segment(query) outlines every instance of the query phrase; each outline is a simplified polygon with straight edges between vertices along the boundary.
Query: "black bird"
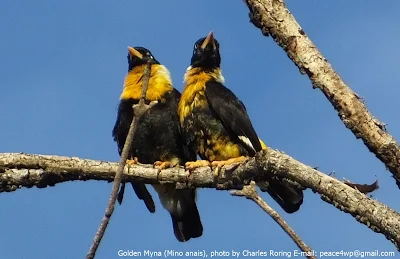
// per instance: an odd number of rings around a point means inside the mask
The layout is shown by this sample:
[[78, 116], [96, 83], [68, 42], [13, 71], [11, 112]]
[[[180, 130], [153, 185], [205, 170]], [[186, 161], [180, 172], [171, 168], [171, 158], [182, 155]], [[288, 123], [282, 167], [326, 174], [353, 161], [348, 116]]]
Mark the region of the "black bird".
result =
[[[143, 74], [147, 62], [151, 61], [151, 74], [145, 100], [147, 104], [153, 102], [153, 106], [143, 114], [138, 123], [130, 152], [130, 165], [139, 162], [145, 164], [152, 164], [161, 169], [178, 165], [183, 165], [186, 161], [195, 160], [196, 156], [189, 153], [187, 147], [183, 145], [178, 118], [177, 110], [180, 94], [172, 85], [169, 71], [154, 58], [150, 51], [142, 47], [128, 47], [129, 52], [128, 57], [129, 67], [120, 99], [117, 118], [113, 131], [113, 136], [118, 146], [119, 153], [121, 154], [133, 116], [132, 105], [138, 103], [141, 95]], [[162, 204], [170, 213], [176, 238], [182, 242], [201, 236], [203, 229], [198, 210], [195, 201], [196, 196], [195, 189], [176, 189], [174, 185], [166, 184], [164, 185], [153, 185], [158, 194]], [[155, 206], [151, 196], [143, 183], [131, 183], [139, 199], [143, 200], [150, 212], [155, 212]], [[119, 201], [122, 201], [124, 186], [120, 190]]]
[[[203, 160], [186, 163], [186, 168], [191, 169], [205, 165], [222, 166], [226, 164], [242, 161], [262, 150], [264, 144], [258, 137], [253, 127], [243, 103], [237, 98], [233, 92], [224, 86], [224, 78], [221, 72], [220, 65], [221, 59], [219, 51], [219, 45], [212, 32], [207, 36], [195, 42], [191, 63], [184, 76], [185, 86], [178, 107], [178, 113], [183, 135], [186, 143], [191, 151], [197, 153]], [[303, 192], [276, 179], [271, 179], [267, 182], [258, 183], [262, 190], [268, 192], [286, 212], [291, 213], [298, 210], [303, 201]]]

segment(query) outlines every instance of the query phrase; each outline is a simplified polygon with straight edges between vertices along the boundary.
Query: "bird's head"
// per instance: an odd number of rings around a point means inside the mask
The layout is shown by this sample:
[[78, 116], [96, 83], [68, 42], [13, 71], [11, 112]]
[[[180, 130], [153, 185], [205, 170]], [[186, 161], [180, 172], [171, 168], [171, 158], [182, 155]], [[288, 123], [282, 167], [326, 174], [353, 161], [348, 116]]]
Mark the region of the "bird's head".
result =
[[154, 57], [151, 52], [147, 49], [143, 47], [130, 47], [129, 45], [128, 50], [128, 57], [127, 55], [129, 67], [129, 71], [133, 69], [135, 67], [146, 64], [149, 60], [152, 64], [160, 64]]
[[200, 67], [204, 68], [209, 69], [219, 68], [220, 66], [221, 59], [219, 51], [219, 44], [217, 40], [213, 37], [213, 32], [210, 32], [207, 36], [197, 40], [194, 46], [193, 51], [193, 55], [191, 59], [191, 67]]

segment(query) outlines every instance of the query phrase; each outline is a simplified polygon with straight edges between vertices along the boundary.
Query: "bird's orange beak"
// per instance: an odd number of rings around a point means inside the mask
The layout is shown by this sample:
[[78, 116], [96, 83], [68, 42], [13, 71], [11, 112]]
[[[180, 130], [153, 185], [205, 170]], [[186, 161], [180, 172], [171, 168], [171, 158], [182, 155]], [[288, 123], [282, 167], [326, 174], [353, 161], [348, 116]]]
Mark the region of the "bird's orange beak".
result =
[[143, 55], [138, 51], [135, 48], [128, 46], [129, 56], [130, 54], [131, 58], [135, 56], [139, 58], [139, 59], [143, 59]]
[[204, 50], [207, 46], [208, 45], [212, 43], [213, 47], [213, 49], [216, 49], [216, 47], [214, 39], [213, 32], [210, 32], [207, 36], [203, 43], [202, 42], [201, 49], [203, 49]]

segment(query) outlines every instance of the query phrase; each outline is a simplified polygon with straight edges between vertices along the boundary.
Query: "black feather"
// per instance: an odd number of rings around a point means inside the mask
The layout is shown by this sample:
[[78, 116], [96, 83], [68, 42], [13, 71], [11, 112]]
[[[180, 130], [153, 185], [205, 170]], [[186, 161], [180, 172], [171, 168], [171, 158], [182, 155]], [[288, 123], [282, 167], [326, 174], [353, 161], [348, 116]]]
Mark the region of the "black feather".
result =
[[[196, 159], [196, 154], [192, 152], [184, 145], [178, 120], [177, 109], [180, 94], [175, 88], [171, 91], [166, 93], [163, 97], [165, 100], [154, 105], [142, 116], [136, 127], [135, 137], [132, 144], [132, 148], [130, 152], [130, 157], [137, 157], [140, 163], [151, 164], [157, 161], [167, 161], [173, 158], [179, 158], [181, 164]], [[176, 190], [174, 185], [153, 185], [159, 195], [161, 202], [165, 201], [167, 202], [179, 200], [184, 213], [180, 215], [170, 210], [175, 235], [178, 240], [182, 242], [201, 236], [203, 228], [195, 201], [195, 189], [190, 189]], [[118, 144], [120, 150], [122, 150], [133, 115], [132, 105], [138, 102], [130, 98], [129, 100], [121, 100], [119, 108], [117, 121], [113, 131], [113, 135]], [[155, 208], [153, 200], [150, 194], [144, 184], [131, 183], [138, 198], [144, 201], [146, 206], [150, 212], [154, 212]], [[119, 198], [122, 202], [123, 188]]]
[[[131, 158], [137, 157], [140, 163], [151, 164], [163, 158], [167, 159], [170, 156], [184, 157], [180, 136], [178, 120], [176, 112], [177, 103], [180, 95], [178, 91], [174, 90], [164, 95], [166, 101], [157, 103], [143, 115], [136, 126], [135, 132], [135, 136], [129, 156]], [[132, 105], [137, 104], [139, 100], [129, 99], [127, 100], [121, 100], [118, 111], [117, 120], [113, 130], [114, 139], [117, 143], [119, 152], [121, 154], [129, 129], [133, 116], [133, 110]], [[155, 207], [154, 202], [145, 185], [138, 183], [132, 183], [133, 188], [139, 199], [143, 200], [150, 212], [155, 212]], [[118, 200], [122, 201], [122, 197]]]
[[[258, 151], [262, 149], [260, 142], [249, 118], [244, 105], [236, 96], [233, 92], [217, 81], [207, 81], [205, 91], [209, 105], [215, 116], [219, 118], [226, 130], [228, 130], [231, 135], [239, 139], [250, 155], [254, 155]], [[239, 136], [243, 136], [249, 139], [252, 145], [252, 147], [238, 138]]]
[[173, 225], [174, 233], [178, 241], [183, 242], [190, 240], [192, 238], [196, 238], [201, 236], [203, 231], [203, 227], [201, 222], [200, 217], [195, 201], [194, 195], [195, 191], [190, 189], [191, 194], [190, 195], [186, 192], [189, 190], [175, 190], [177, 196], [179, 192], [185, 192], [178, 195], [181, 195], [180, 201], [183, 203], [182, 206], [184, 210], [181, 216], [174, 213], [170, 213]]
[[[259, 139], [253, 127], [244, 105], [235, 95], [233, 92], [220, 83], [215, 81], [210, 81], [206, 83], [206, 96], [210, 107], [215, 116], [219, 119], [232, 138], [238, 138], [239, 136], [243, 136], [249, 139], [252, 145], [252, 148], [245, 142], [239, 139], [241, 144], [247, 150], [248, 154], [241, 154], [253, 156], [262, 149]], [[261, 190], [267, 191], [276, 202], [288, 213], [293, 213], [299, 209], [303, 201], [303, 192], [287, 184], [275, 179], [271, 179], [266, 184], [267, 187]]]
[[[121, 154], [134, 115], [132, 106], [139, 102], [142, 85], [144, 66], [148, 61], [152, 64], [151, 73], [145, 100], [146, 103], [155, 102], [139, 119], [135, 125], [135, 133], [129, 153], [129, 159], [137, 158], [140, 163], [152, 164], [158, 161], [168, 162], [172, 165], [183, 165], [186, 161], [195, 159], [195, 153], [191, 152], [184, 144], [180, 128], [177, 110], [180, 94], [172, 85], [167, 69], [156, 60], [148, 49], [141, 47], [128, 47], [129, 52], [128, 57], [129, 68], [119, 106], [117, 119], [113, 131], [113, 136], [118, 146], [119, 153]], [[173, 220], [174, 232], [183, 224], [183, 234], [176, 237], [181, 241], [185, 241], [193, 237], [199, 237], [202, 232], [202, 228], [194, 197], [195, 189], [176, 190], [175, 185], [171, 184], [153, 184], [164, 207], [174, 216]], [[152, 198], [145, 185], [137, 182], [131, 182], [132, 186], [138, 198], [143, 200], [150, 213], [155, 211], [155, 206]], [[125, 187], [124, 182], [118, 195], [118, 201], [122, 203]], [[201, 233], [191, 230], [193, 223], [201, 225]]]

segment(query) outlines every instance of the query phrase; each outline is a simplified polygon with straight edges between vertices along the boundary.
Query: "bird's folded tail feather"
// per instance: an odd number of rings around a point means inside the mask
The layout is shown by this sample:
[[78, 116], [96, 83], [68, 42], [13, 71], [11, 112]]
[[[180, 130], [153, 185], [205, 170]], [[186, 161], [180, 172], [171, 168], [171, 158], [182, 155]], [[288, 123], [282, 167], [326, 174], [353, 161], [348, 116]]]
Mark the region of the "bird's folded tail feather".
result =
[[203, 231], [203, 227], [201, 222], [199, 213], [195, 202], [190, 205], [186, 205], [185, 212], [182, 216], [178, 217], [174, 216], [171, 212], [171, 217], [173, 225], [174, 233], [178, 241], [183, 242], [187, 241], [192, 238], [196, 238], [201, 236]]
[[[139, 199], [144, 201], [145, 205], [149, 211], [149, 212], [154, 213], [155, 211], [155, 204], [150, 193], [149, 192], [146, 187], [145, 184], [131, 183], [132, 187], [136, 194]], [[122, 183], [124, 184], [121, 187], [120, 192], [118, 195], [118, 200], [120, 204], [122, 203], [124, 186], [126, 184]]]
[[178, 241], [185, 242], [192, 238], [196, 238], [201, 236], [203, 231], [203, 227], [201, 221], [198, 209], [195, 200], [195, 189], [176, 189], [174, 185], [152, 185], [158, 193], [162, 204], [165, 209], [170, 213], [173, 225], [174, 233]]
[[257, 184], [263, 192], [267, 191], [276, 202], [288, 213], [294, 213], [299, 209], [303, 202], [303, 191], [294, 187], [290, 186], [286, 183], [279, 180], [274, 179], [267, 182], [258, 182]]

